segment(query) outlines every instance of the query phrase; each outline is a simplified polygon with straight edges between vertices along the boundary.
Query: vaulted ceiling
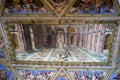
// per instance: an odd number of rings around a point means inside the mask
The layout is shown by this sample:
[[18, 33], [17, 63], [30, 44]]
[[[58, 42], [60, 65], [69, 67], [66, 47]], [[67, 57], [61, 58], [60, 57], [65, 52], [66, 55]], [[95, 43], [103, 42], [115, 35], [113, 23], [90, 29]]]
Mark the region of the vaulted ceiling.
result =
[[[53, 78], [56, 80], [58, 75], [62, 75], [61, 73], [66, 74], [64, 75], [71, 76], [71, 74], [69, 75], [68, 74], [71, 70], [72, 69], [90, 69], [88, 68], [95, 69], [105, 69], [109, 71], [108, 76], [107, 74], [106, 80], [110, 78], [110, 77], [116, 69], [120, 67], [120, 61], [117, 61], [119, 57], [120, 53], [119, 50], [120, 45], [118, 44], [120, 39], [120, 31], [119, 33], [120, 27], [117, 26], [120, 26], [120, 0], [0, 0], [0, 23], [0, 27], [2, 34], [3, 35], [1, 40], [0, 41], [0, 46], [1, 50], [4, 46], [6, 50], [5, 55], [2, 56], [5, 58], [0, 58], [0, 64], [4, 64], [5, 65], [10, 69], [11, 69], [17, 78], [20, 78], [20, 74], [18, 74], [17, 69], [22, 68], [29, 67], [29, 69], [36, 69], [41, 68], [45, 70], [46, 69], [50, 68], [50, 69], [54, 69], [58, 72], [56, 72], [57, 75]], [[6, 32], [7, 25], [10, 24], [15, 24], [13, 23], [18, 24], [55, 24], [59, 25], [68, 24], [80, 24], [82, 23], [86, 24], [91, 23], [96, 23], [109, 24], [114, 23], [116, 32], [114, 33], [118, 36], [113, 40], [117, 40], [116, 41], [114, 49], [114, 55], [112, 55], [114, 59], [111, 59], [111, 62], [105, 63], [98, 63], [100, 64], [95, 63], [85, 64], [86, 63], [81, 64], [77, 63], [73, 63], [69, 64], [67, 62], [64, 66], [62, 62], [61, 63], [55, 62], [48, 65], [47, 66], [48, 62], [41, 63], [39, 62], [24, 62], [11, 60], [10, 49], [9, 45], [10, 45], [8, 37], [6, 34], [10, 34]], [[66, 68], [69, 68], [67, 71]]]

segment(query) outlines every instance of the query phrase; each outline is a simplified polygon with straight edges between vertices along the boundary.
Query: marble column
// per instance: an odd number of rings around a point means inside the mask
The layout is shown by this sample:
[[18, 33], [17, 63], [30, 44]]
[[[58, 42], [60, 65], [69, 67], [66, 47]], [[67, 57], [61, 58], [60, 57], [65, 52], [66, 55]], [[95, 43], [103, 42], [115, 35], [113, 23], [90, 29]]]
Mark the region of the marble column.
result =
[[20, 46], [21, 52], [25, 52], [25, 47], [24, 44], [25, 46], [24, 41], [24, 36], [22, 30], [23, 30], [23, 26], [21, 24], [17, 24], [17, 27], [16, 28], [18, 29], [18, 33], [20, 44]]
[[27, 46], [26, 41], [24, 31], [23, 26], [25, 26], [21, 24], [20, 26], [22, 27], [20, 27], [22, 32], [21, 32], [23, 43], [24, 47], [24, 51], [28, 50], [26, 48], [26, 44]]
[[33, 49], [35, 50], [35, 43], [34, 39], [33, 28], [32, 30], [33, 25], [31, 25], [33, 24], [29, 25], [30, 33], [31, 38], [32, 48]]

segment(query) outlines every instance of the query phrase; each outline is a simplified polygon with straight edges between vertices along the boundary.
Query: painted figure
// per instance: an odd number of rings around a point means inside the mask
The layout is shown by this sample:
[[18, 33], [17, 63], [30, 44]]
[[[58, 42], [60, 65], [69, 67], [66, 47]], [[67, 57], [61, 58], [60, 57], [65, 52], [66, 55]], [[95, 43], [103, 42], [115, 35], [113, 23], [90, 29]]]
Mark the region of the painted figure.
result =
[[62, 33], [58, 33], [57, 37], [57, 41], [58, 47], [59, 49], [63, 49], [64, 47], [64, 37]]
[[88, 76], [87, 76], [85, 72], [83, 72], [82, 75], [81, 80], [90, 80]]
[[94, 73], [92, 77], [92, 80], [98, 80], [97, 77], [96, 73]]

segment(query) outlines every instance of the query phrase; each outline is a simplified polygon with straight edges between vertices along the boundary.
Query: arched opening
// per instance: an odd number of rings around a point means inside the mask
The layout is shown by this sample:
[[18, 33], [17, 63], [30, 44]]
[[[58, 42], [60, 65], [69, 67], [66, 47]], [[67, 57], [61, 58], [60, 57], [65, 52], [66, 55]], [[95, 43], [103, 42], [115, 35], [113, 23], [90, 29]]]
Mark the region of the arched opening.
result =
[[104, 50], [105, 49], [110, 49], [111, 45], [110, 47], [111, 44], [111, 42], [112, 36], [111, 38], [112, 35], [111, 34], [107, 34], [105, 38]]

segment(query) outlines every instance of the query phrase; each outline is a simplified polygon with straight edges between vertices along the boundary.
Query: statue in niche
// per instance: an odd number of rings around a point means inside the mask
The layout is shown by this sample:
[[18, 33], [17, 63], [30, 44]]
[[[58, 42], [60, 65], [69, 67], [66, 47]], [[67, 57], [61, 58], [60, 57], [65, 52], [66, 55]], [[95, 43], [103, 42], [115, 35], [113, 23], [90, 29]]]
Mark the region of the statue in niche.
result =
[[60, 31], [57, 36], [57, 41], [58, 49], [63, 49], [64, 47], [64, 36], [62, 32]]
[[67, 59], [67, 55], [68, 57], [67, 52], [65, 48], [65, 42], [64, 38], [65, 38], [64, 34], [64, 30], [60, 29], [61, 30], [57, 31], [57, 44], [56, 42], [57, 48], [57, 52], [56, 53], [58, 54], [56, 54], [58, 58], [63, 60]]

